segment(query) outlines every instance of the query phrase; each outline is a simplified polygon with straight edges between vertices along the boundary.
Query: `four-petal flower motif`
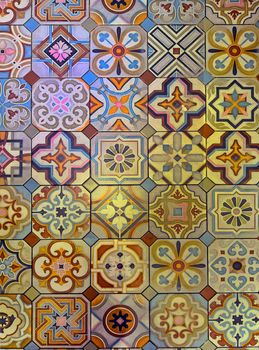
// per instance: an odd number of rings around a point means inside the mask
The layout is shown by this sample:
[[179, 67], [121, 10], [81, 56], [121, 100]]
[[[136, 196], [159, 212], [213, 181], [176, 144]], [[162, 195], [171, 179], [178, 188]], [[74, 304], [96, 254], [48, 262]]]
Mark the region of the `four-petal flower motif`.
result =
[[206, 281], [206, 249], [200, 241], [194, 240], [178, 240], [175, 242], [168, 240], [157, 240], [151, 248], [151, 286], [158, 292], [170, 293], [176, 291], [184, 292], [193, 291], [197, 292], [204, 288]]
[[139, 27], [132, 26], [125, 29], [122, 27], [97, 27], [92, 33], [92, 41], [93, 45], [92, 52], [92, 70], [100, 76], [140, 76], [146, 69], [146, 33]]
[[236, 26], [221, 27], [215, 26], [207, 33], [208, 37], [208, 56], [207, 65], [208, 69], [213, 75], [218, 76], [228, 75], [229, 76], [256, 76], [256, 72], [258, 71], [258, 50], [257, 45], [259, 36], [258, 29], [252, 26], [246, 26], [241, 28]]

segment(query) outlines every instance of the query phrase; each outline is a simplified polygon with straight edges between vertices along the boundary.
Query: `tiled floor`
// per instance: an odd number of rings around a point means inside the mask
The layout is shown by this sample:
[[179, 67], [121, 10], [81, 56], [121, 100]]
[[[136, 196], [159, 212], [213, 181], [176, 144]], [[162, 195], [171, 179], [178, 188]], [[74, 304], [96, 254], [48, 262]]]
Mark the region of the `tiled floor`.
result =
[[258, 76], [259, 0], [34, 0], [0, 0], [0, 345], [1, 349], [39, 350], [156, 349], [193, 350], [240, 349], [259, 350], [259, 273], [258, 134], [259, 120], [258, 103], [259, 89]]

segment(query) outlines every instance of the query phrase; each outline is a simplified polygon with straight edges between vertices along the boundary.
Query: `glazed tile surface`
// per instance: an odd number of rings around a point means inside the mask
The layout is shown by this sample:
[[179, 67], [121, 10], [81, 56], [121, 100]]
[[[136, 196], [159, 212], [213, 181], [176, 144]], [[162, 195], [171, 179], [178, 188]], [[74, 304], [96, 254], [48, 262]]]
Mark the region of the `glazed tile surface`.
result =
[[0, 348], [4, 350], [100, 350], [259, 350], [259, 175], [259, 116], [258, 107], [259, 85], [259, 0], [0, 0]]

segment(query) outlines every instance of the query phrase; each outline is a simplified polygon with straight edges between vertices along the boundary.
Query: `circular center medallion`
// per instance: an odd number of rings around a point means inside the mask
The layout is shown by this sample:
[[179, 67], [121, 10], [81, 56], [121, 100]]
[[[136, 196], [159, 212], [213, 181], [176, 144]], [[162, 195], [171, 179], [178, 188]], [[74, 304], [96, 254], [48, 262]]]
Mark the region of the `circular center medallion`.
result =
[[124, 305], [120, 305], [118, 306], [114, 306], [110, 308], [105, 312], [103, 320], [104, 327], [108, 333], [115, 337], [125, 337], [133, 333], [137, 326], [137, 316], [135, 312], [129, 307]]
[[181, 260], [176, 260], [174, 261], [172, 266], [174, 271], [180, 272], [184, 270], [185, 268], [185, 263]]
[[102, 0], [102, 2], [104, 6], [109, 12], [116, 13], [124, 13], [130, 10], [134, 5], [136, 1], [137, 0]]
[[240, 271], [242, 267], [242, 263], [238, 261], [237, 261], [233, 263], [233, 268], [238, 271], [239, 269]]
[[241, 52], [241, 51], [240, 47], [236, 45], [231, 45], [233, 46], [230, 46], [228, 50], [229, 50], [229, 54], [234, 57], [239, 56]]
[[112, 48], [112, 52], [114, 56], [118, 57], [122, 57], [124, 56], [126, 51], [123, 45], [119, 44], [117, 44]]

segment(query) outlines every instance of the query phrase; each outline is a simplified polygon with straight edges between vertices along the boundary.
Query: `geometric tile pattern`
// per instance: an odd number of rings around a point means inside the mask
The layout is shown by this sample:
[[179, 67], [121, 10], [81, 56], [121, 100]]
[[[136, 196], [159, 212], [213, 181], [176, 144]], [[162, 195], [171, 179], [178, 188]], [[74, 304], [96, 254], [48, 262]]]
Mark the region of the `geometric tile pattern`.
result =
[[259, 69], [259, 0], [33, 0], [0, 0], [0, 348], [4, 350], [229, 350], [258, 350], [259, 291], [259, 151], [258, 73]]

